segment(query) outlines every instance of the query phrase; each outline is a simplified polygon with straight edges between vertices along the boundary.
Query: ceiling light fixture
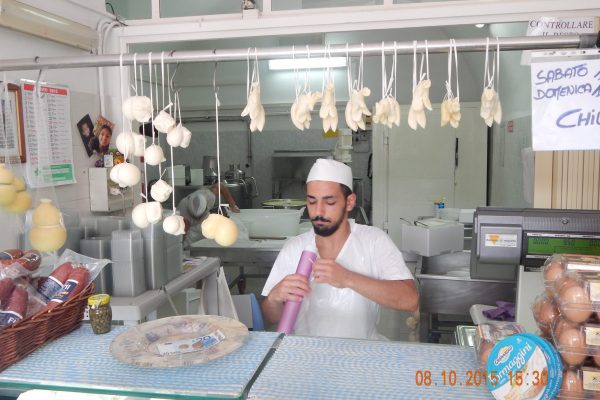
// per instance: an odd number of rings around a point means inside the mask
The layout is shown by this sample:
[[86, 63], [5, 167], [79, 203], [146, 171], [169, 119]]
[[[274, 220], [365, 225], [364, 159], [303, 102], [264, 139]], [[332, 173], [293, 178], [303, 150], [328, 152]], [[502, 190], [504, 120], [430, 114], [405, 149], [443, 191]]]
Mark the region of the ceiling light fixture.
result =
[[89, 27], [75, 22], [57, 15], [49, 13], [43, 10], [12, 0], [0, 0], [0, 26], [40, 37], [85, 50], [90, 51], [96, 48], [97, 44], [97, 32]]
[[485, 27], [485, 24], [483, 23], [479, 23], [474, 25], [476, 26], [474, 27], [481, 28]]
[[333, 57], [329, 58], [321, 57], [315, 57], [315, 58], [277, 59], [269, 60], [268, 64], [269, 66], [269, 70], [281, 70], [304, 69], [308, 68], [313, 69], [330, 67], [333, 68], [346, 67], [346, 57]]

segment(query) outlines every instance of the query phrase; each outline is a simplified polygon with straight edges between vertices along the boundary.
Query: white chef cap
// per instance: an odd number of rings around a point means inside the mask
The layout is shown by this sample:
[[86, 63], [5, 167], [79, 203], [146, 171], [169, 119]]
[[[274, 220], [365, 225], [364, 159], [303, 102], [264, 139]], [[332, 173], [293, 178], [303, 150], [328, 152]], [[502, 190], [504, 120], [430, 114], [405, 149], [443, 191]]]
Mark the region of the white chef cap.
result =
[[338, 161], [330, 159], [317, 159], [310, 171], [307, 178], [307, 183], [313, 181], [328, 181], [340, 183], [352, 190], [353, 186], [353, 180], [352, 171], [350, 167]]

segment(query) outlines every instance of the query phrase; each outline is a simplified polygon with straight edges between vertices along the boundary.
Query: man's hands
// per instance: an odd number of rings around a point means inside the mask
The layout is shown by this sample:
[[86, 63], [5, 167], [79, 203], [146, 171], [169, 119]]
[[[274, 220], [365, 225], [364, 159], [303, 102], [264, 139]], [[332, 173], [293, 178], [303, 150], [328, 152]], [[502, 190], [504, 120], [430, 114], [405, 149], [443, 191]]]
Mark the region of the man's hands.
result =
[[282, 303], [288, 301], [302, 301], [305, 296], [310, 292], [310, 286], [307, 278], [298, 274], [289, 274], [275, 286], [268, 295], [268, 300], [278, 303]]
[[349, 286], [349, 282], [353, 273], [333, 260], [329, 259], [317, 259], [313, 265], [313, 270], [314, 281], [317, 283], [325, 283], [338, 288], [345, 288]]

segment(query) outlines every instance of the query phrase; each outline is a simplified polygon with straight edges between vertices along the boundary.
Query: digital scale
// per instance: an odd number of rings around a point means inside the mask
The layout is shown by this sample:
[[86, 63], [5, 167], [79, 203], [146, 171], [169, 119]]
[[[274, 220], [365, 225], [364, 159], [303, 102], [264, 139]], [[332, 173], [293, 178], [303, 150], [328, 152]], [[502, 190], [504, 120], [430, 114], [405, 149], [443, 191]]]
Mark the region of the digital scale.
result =
[[473, 236], [471, 251], [470, 270], [472, 279], [489, 279], [516, 280], [516, 319], [527, 331], [535, 332], [537, 328], [531, 310], [531, 305], [536, 297], [545, 290], [540, 267], [551, 254], [569, 254], [600, 255], [600, 212], [588, 210], [532, 209], [516, 209], [487, 207], [477, 209], [474, 215]]

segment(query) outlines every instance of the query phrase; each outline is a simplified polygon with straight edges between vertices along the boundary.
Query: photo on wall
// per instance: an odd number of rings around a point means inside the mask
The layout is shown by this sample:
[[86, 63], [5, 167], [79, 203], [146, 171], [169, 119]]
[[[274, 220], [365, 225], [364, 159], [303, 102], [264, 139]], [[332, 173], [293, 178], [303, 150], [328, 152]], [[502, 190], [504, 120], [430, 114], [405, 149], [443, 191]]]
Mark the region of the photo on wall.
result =
[[102, 116], [98, 116], [94, 128], [94, 137], [91, 141], [91, 147], [92, 151], [98, 154], [102, 155], [107, 153], [108, 151], [112, 136], [113, 131], [114, 123]]
[[89, 114], [87, 114], [77, 123], [77, 127], [79, 132], [86, 151], [89, 158], [93, 154], [93, 150], [91, 146], [92, 139], [94, 138], [94, 126], [91, 118]]

